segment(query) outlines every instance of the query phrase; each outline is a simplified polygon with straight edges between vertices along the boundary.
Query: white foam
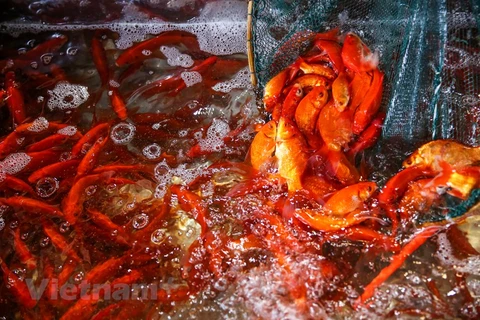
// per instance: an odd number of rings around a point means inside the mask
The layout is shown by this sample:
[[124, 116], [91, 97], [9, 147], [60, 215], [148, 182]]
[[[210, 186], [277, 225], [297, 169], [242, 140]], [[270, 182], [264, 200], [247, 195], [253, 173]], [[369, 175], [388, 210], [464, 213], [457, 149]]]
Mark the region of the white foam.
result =
[[248, 67], [246, 67], [242, 69], [231, 79], [223, 82], [220, 82], [216, 84], [212, 87], [213, 90], [221, 92], [226, 93], [230, 92], [232, 89], [236, 89], [238, 88], [243, 89], [251, 87], [250, 78], [250, 73]]
[[75, 126], [67, 126], [65, 127], [60, 129], [56, 132], [59, 134], [67, 136], [72, 136], [76, 134], [78, 130], [77, 129]]
[[50, 110], [58, 109], [62, 110], [69, 109], [74, 109], [78, 107], [85, 102], [86, 102], [89, 97], [88, 89], [86, 86], [71, 84], [62, 80], [61, 82], [58, 82], [53, 90], [48, 90], [48, 94], [50, 95], [50, 99], [48, 100], [47, 105]]
[[158, 183], [155, 193], [156, 198], [164, 198], [166, 188], [174, 182], [177, 184], [187, 185], [193, 181], [197, 178], [209, 172], [207, 168], [209, 164], [207, 163], [201, 166], [193, 167], [187, 167], [187, 164], [179, 164], [176, 168], [172, 168], [167, 164], [166, 159], [157, 164], [154, 171], [155, 177]]
[[0, 165], [1, 171], [7, 174], [14, 175], [18, 173], [24, 169], [28, 164], [31, 160], [31, 158], [28, 154], [24, 153], [14, 153], [9, 155], [2, 161], [0, 161]]
[[228, 134], [230, 132], [230, 128], [227, 122], [219, 119], [213, 119], [212, 123], [208, 129], [207, 134], [205, 138], [201, 138], [197, 141], [202, 151], [213, 152], [217, 152], [222, 150], [224, 146], [224, 139]]
[[27, 129], [28, 131], [35, 132], [40, 132], [45, 130], [48, 129], [49, 125], [49, 123], [47, 119], [43, 117], [38, 117], [40, 118], [35, 119], [32, 123]]
[[73, 24], [55, 25], [26, 23], [20, 19], [9, 22], [3, 26], [5, 32], [15, 36], [27, 32], [64, 31], [108, 29], [117, 32], [119, 36], [115, 43], [119, 49], [125, 49], [137, 42], [145, 40], [148, 35], [156, 35], [162, 32], [174, 30], [187, 31], [197, 36], [200, 49], [214, 55], [227, 55], [246, 52], [246, 31], [247, 3], [243, 1], [225, 1], [209, 1], [202, 10], [200, 16], [183, 23], [172, 23], [163, 21], [159, 18], [151, 17], [139, 10], [132, 1], [124, 6], [123, 13], [124, 18], [107, 24]]
[[445, 233], [443, 233], [438, 235], [437, 241], [438, 247], [435, 256], [441, 261], [443, 265], [454, 269], [459, 272], [467, 273], [478, 276], [480, 275], [480, 256], [471, 256], [464, 259], [460, 259], [456, 258], [453, 252], [453, 249]]
[[124, 122], [116, 124], [111, 130], [110, 138], [111, 136], [111, 138], [115, 144], [123, 145], [127, 144], [133, 140], [135, 134], [135, 130], [136, 130], [135, 126], [129, 123]]
[[202, 77], [200, 73], [196, 71], [186, 71], [181, 73], [181, 77], [185, 83], [186, 86], [189, 87], [201, 82], [202, 82]]
[[[319, 300], [324, 294], [328, 286], [333, 284], [330, 279], [324, 279], [320, 277], [323, 257], [306, 254], [302, 254], [295, 257], [290, 257], [286, 259], [289, 270], [288, 270], [274, 262], [269, 268], [261, 267], [251, 269], [247, 274], [241, 275], [237, 281], [236, 293], [242, 298], [247, 308], [251, 310], [257, 317], [264, 319], [324, 319], [328, 318], [324, 309], [313, 302]], [[291, 289], [288, 284], [289, 281], [292, 285], [305, 285], [308, 308], [302, 312], [298, 307], [297, 303], [292, 299], [288, 293]]]
[[118, 82], [113, 79], [112, 78], [109, 82], [109, 86], [112, 87], [118, 88], [120, 85]]
[[186, 68], [191, 67], [194, 63], [193, 59], [187, 54], [182, 54], [177, 48], [173, 47], [161, 46], [160, 51], [164, 54], [167, 59], [167, 63], [171, 66], [180, 66]]

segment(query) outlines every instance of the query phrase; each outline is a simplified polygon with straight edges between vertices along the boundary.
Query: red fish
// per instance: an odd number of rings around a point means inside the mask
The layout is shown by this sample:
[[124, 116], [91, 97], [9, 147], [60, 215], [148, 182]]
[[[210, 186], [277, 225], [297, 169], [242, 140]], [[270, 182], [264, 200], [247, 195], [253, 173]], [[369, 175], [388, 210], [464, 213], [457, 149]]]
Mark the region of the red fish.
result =
[[18, 85], [15, 80], [15, 74], [12, 70], [6, 74], [5, 79], [5, 86], [7, 94], [6, 102], [9, 109], [11, 115], [13, 119], [16, 124], [21, 124], [26, 118], [24, 98], [22, 93], [18, 87]]
[[97, 31], [92, 38], [91, 45], [91, 50], [93, 61], [98, 71], [101, 81], [103, 87], [107, 86], [110, 79], [110, 71], [108, 65], [108, 61], [106, 55], [105, 50], [102, 43], [100, 39], [100, 33], [101, 32]]
[[21, 196], [14, 196], [12, 197], [0, 199], [0, 203], [1, 202], [10, 206], [18, 210], [23, 210], [31, 214], [39, 215], [43, 215], [51, 217], [63, 217], [63, 213], [55, 206], [47, 204], [41, 201]]
[[8, 268], [4, 261], [0, 259], [0, 268], [2, 269], [4, 280], [4, 284], [8, 284], [8, 287], [13, 296], [15, 297], [19, 304], [26, 308], [31, 308], [29, 309], [36, 307], [37, 301], [33, 299], [30, 293], [29, 289], [24, 281], [23, 281], [14, 273]]
[[81, 154], [83, 146], [87, 143], [92, 143], [100, 137], [107, 133], [107, 135], [110, 127], [110, 124], [106, 123], [101, 123], [92, 128], [75, 144], [72, 149], [72, 157], [77, 157]]
[[149, 58], [149, 55], [145, 52], [156, 50], [163, 45], [176, 45], [180, 43], [191, 49], [198, 48], [198, 42], [195, 36], [191, 34], [186, 32], [176, 31], [171, 31], [169, 32], [165, 32], [157, 36], [141, 42], [136, 44], [131, 47], [127, 49], [117, 58], [116, 62], [117, 66], [121, 66], [128, 64], [137, 63]]
[[45, 219], [42, 223], [44, 233], [50, 238], [50, 240], [55, 247], [70, 258], [76, 261], [76, 262], [80, 262], [81, 260], [77, 254], [73, 249], [71, 244], [67, 243], [63, 236], [56, 230], [56, 226], [52, 223], [46, 220]]
[[20, 229], [17, 227], [13, 232], [15, 252], [21, 262], [30, 270], [32, 270], [36, 268], [36, 260], [35, 256], [31, 253], [27, 246], [21, 238]]

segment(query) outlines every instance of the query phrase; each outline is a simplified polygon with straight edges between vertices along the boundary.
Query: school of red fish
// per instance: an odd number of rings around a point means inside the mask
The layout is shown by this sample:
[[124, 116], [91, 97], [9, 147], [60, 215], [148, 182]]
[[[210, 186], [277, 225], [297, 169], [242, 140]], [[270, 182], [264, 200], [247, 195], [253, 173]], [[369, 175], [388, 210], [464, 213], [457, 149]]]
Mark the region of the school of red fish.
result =
[[[0, 61], [3, 86], [0, 90], [0, 105], [12, 123], [11, 130], [1, 138], [0, 205], [6, 227], [1, 230], [0, 266], [4, 277], [0, 293], [14, 304], [11, 312], [21, 319], [68, 319], [141, 318], [156, 319], [219, 281], [234, 285], [238, 271], [246, 272], [273, 259], [285, 272], [286, 294], [300, 312], [306, 314], [313, 303], [307, 288], [316, 277], [300, 280], [289, 264], [297, 253], [322, 254], [323, 245], [343, 239], [358, 243], [364, 248], [374, 244], [379, 253], [390, 253], [390, 263], [375, 275], [350, 304], [353, 309], [367, 308], [377, 289], [431, 236], [457, 226], [443, 223], [419, 224], [420, 218], [435, 206], [440, 206], [446, 195], [467, 200], [472, 190], [480, 187], [480, 147], [472, 147], [448, 140], [432, 141], [420, 147], [404, 161], [403, 168], [381, 188], [367, 179], [369, 173], [359, 156], [365, 150], [374, 146], [381, 133], [385, 114], [381, 110], [384, 73], [378, 68], [379, 58], [354, 32], [342, 36], [336, 29], [316, 35], [311, 49], [266, 83], [263, 101], [270, 120], [258, 125], [244, 162], [227, 161], [219, 157], [192, 181], [170, 179], [161, 197], [155, 197], [157, 163], [162, 162], [170, 169], [180, 165], [175, 156], [163, 151], [152, 162], [140, 153], [110, 138], [115, 129], [153, 143], [178, 136], [180, 131], [200, 125], [191, 106], [180, 107], [173, 113], [136, 113], [118, 86], [137, 71], [145, 60], [153, 57], [144, 52], [157, 52], [160, 46], [182, 43], [185, 47], [199, 49], [195, 36], [185, 32], [166, 32], [134, 45], [113, 58], [105, 50], [106, 34], [98, 30], [92, 37], [89, 48], [101, 83], [99, 92], [106, 92], [116, 118], [109, 121], [93, 121], [83, 132], [75, 126], [81, 117], [82, 108], [69, 113], [28, 107], [31, 99], [21, 80], [27, 78], [37, 86], [52, 88], [59, 82], [69, 80], [67, 73], [53, 63], [44, 74], [31, 68], [31, 62], [46, 54], [59, 51], [68, 39], [63, 35], [52, 37], [21, 54]], [[67, 283], [78, 286], [81, 280], [100, 284], [165, 282], [157, 291], [157, 300], [107, 301], [100, 295], [69, 301], [51, 299], [55, 290]], [[129, 95], [147, 97], [162, 94], [174, 97], [188, 87], [179, 71], [142, 86]], [[213, 70], [240, 70], [244, 64], [216, 56], [203, 55], [184, 71], [199, 73], [210, 87], [216, 80]], [[342, 258], [324, 259], [317, 271], [319, 279], [333, 279], [353, 273]], [[198, 233], [187, 245], [165, 235], [172, 225], [192, 220]], [[37, 300], [32, 297], [26, 283], [27, 278], [39, 283], [44, 279], [59, 279], [56, 287], [49, 285], [44, 296]], [[186, 155], [190, 162], [200, 161], [214, 152], [192, 143]], [[241, 127], [222, 138], [225, 144], [236, 147]], [[469, 254], [478, 254], [461, 232], [455, 238]], [[325, 299], [341, 299], [347, 294], [337, 287]], [[133, 202], [135, 209], [117, 214], [126, 202]], [[446, 300], [431, 283], [433, 293], [441, 302]], [[158, 122], [164, 123], [164, 130], [151, 129]], [[232, 262], [243, 258], [241, 268]], [[113, 68], [124, 68], [119, 77]], [[208, 125], [196, 133], [205, 134]]]

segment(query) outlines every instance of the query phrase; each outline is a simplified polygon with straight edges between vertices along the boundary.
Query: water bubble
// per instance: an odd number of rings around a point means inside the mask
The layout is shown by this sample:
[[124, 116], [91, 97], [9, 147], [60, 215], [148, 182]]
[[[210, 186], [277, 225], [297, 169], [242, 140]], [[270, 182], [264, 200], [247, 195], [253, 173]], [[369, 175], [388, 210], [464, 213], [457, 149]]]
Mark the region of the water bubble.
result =
[[70, 47], [69, 49], [68, 47], [66, 51], [67, 55], [72, 56], [76, 55], [78, 51], [78, 49], [73, 47]]
[[151, 233], [151, 242], [158, 245], [165, 241], [167, 238], [167, 230], [165, 229], [157, 229]]
[[0, 217], [8, 211], [10, 207], [6, 205], [0, 204]]
[[27, 239], [29, 234], [28, 233], [27, 231], [26, 233], [22, 233], [20, 236], [20, 238], [24, 241]]
[[40, 241], [40, 246], [43, 248], [47, 247], [50, 243], [50, 238], [48, 237], [43, 237]]
[[216, 281], [214, 282], [213, 286], [216, 290], [221, 291], [225, 291], [227, 289], [228, 285], [228, 281], [225, 277], [221, 277]]
[[12, 220], [14, 221], [10, 222], [10, 225], [9, 225], [11, 229], [15, 229], [17, 228], [19, 224], [18, 220]]
[[114, 183], [110, 183], [112, 184], [108, 184], [105, 189], [108, 190], [106, 191], [111, 193], [114, 192], [117, 187], [118, 186]]
[[189, 227], [187, 227], [187, 231], [186, 231], [185, 235], [187, 238], [191, 238], [194, 234], [195, 230], [193, 228]]
[[36, 69], [38, 68], [38, 63], [35, 61], [30, 63], [31, 68]]
[[137, 229], [141, 229], [145, 227], [148, 223], [149, 221], [149, 217], [145, 213], [141, 213], [141, 214], [136, 215], [133, 219], [132, 223], [134, 228]]
[[19, 281], [23, 281], [25, 278], [26, 273], [26, 269], [22, 268], [15, 268], [17, 269], [13, 269], [12, 272], [21, 280]]
[[69, 231], [70, 229], [70, 223], [68, 222], [64, 222], [60, 224], [60, 226], [59, 230], [61, 233], [65, 233]]
[[84, 272], [80, 271], [82, 272], [78, 272], [73, 278], [73, 281], [77, 284], [81, 283], [84, 278]]
[[130, 211], [134, 210], [136, 206], [136, 205], [135, 201], [131, 202], [126, 204], [126, 209]]
[[161, 154], [161, 149], [159, 145], [155, 143], [145, 147], [142, 151], [143, 155], [148, 159], [152, 160], [158, 158]]
[[136, 127], [131, 124], [127, 123], [119, 123], [112, 128], [111, 133], [111, 137], [114, 143], [117, 144], [122, 144], [120, 145], [128, 144], [133, 139], [135, 132], [135, 128]]
[[71, 152], [66, 151], [66, 152], [61, 153], [59, 159], [60, 162], [65, 162], [63, 161], [71, 160], [72, 158]]
[[25, 54], [27, 51], [27, 49], [25, 48], [19, 48], [17, 51], [18, 54], [21, 55]]
[[161, 161], [163, 162], [158, 163], [154, 170], [155, 175], [159, 181], [164, 179], [158, 178], [166, 175], [169, 175], [170, 171], [170, 168], [166, 161]]
[[0, 217], [0, 231], [4, 229], [5, 227], [5, 221], [3, 217]]
[[38, 181], [36, 185], [36, 191], [39, 196], [43, 198], [46, 198], [51, 196], [58, 190], [59, 186], [59, 181], [54, 178], [50, 177], [46, 177], [39, 180]]
[[40, 103], [44, 101], [46, 99], [42, 96], [38, 96], [37, 98], [37, 102]]
[[145, 56], [149, 56], [153, 53], [152, 52], [151, 50], [144, 49], [146, 50], [142, 50], [142, 54]]
[[41, 60], [44, 65], [49, 65], [51, 63], [53, 56], [54, 55], [50, 53], [46, 53], [41, 56]]
[[85, 192], [87, 196], [92, 196], [97, 190], [97, 186], [95, 185], [91, 185], [89, 186], [85, 189]]

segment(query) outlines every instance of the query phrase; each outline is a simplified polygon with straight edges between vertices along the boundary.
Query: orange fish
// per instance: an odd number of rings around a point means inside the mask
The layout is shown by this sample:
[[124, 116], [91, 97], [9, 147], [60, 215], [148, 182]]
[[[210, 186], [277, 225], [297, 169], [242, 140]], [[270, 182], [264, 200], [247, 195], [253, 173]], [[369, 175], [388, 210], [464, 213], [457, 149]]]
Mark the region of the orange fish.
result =
[[344, 64], [343, 60], [341, 56], [342, 48], [337, 42], [321, 39], [314, 41], [314, 45], [327, 54], [335, 69], [338, 74], [344, 70]]
[[334, 103], [331, 99], [323, 108], [320, 113], [317, 123], [317, 130], [319, 131], [322, 138], [325, 142], [329, 149], [338, 151], [347, 146], [353, 137], [352, 126], [352, 116], [349, 110], [341, 112], [336, 108]]
[[366, 220], [372, 218], [359, 212], [355, 211], [349, 214], [345, 217], [339, 217], [333, 216], [326, 214], [320, 210], [308, 209], [297, 209], [295, 212], [295, 216], [301, 221], [308, 225], [314, 229], [322, 231], [337, 231], [360, 223]]
[[365, 72], [373, 70], [378, 67], [379, 60], [379, 56], [377, 52], [373, 53], [369, 49], [358, 36], [350, 32], [345, 38], [341, 54], [344, 63], [346, 67], [356, 72]]
[[285, 85], [287, 79], [288, 71], [289, 70], [285, 69], [268, 81], [265, 86], [263, 99], [265, 106], [266, 112], [272, 112], [277, 104]]
[[364, 202], [370, 198], [377, 188], [376, 184], [373, 182], [361, 182], [346, 187], [336, 192], [325, 204], [323, 209], [327, 212], [339, 216], [344, 216], [349, 213], [357, 209], [362, 206]]
[[301, 100], [296, 109], [295, 114], [295, 121], [299, 129], [302, 133], [307, 134], [313, 135], [315, 130], [316, 125], [320, 112], [327, 102], [329, 97], [328, 92], [325, 87], [318, 86], [320, 87], [315, 87]]
[[383, 73], [376, 69], [373, 72], [373, 78], [372, 83], [365, 97], [358, 107], [355, 111], [353, 123], [353, 132], [356, 134], [360, 134], [370, 123], [372, 119], [375, 115], [379, 109], [381, 104], [383, 89], [383, 81], [384, 77]]
[[[302, 99], [304, 94], [302, 88], [299, 84], [294, 84], [290, 89], [283, 103], [281, 112], [281, 116], [287, 119], [292, 120], [294, 119], [296, 111], [298, 105]], [[272, 115], [272, 119], [277, 121], [280, 117], [278, 114], [277, 117], [275, 111]]]
[[275, 151], [275, 140], [276, 136], [277, 126], [275, 121], [271, 120], [271, 121], [265, 124], [255, 136], [250, 147], [249, 153], [250, 161], [254, 169], [261, 170], [268, 163], [270, 163]]
[[276, 145], [275, 156], [278, 162], [278, 171], [280, 175], [287, 180], [288, 187], [289, 191], [294, 191], [302, 189], [301, 177], [306, 167], [308, 157], [306, 151], [306, 143], [302, 135], [296, 126], [290, 121], [282, 117], [279, 121], [277, 129], [276, 140]]
[[434, 140], [423, 145], [419, 148], [403, 162], [403, 166], [407, 168], [416, 165], [422, 165], [430, 167], [433, 170], [438, 171], [442, 170], [441, 162], [445, 162], [454, 168], [459, 169], [464, 167], [471, 166], [480, 161], [480, 147], [472, 147], [461, 144], [452, 140]]
[[345, 73], [341, 72], [332, 84], [332, 94], [335, 105], [338, 111], [342, 112], [346, 109], [348, 104], [350, 100], [350, 96], [347, 77]]
[[351, 96], [350, 101], [351, 101], [350, 105], [350, 109], [356, 110], [357, 108], [364, 99], [371, 85], [372, 77], [368, 73], [364, 72], [355, 73], [353, 79], [350, 83], [350, 90]]

